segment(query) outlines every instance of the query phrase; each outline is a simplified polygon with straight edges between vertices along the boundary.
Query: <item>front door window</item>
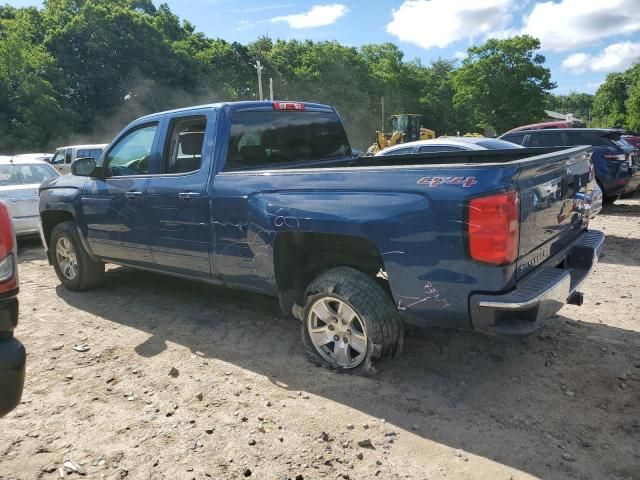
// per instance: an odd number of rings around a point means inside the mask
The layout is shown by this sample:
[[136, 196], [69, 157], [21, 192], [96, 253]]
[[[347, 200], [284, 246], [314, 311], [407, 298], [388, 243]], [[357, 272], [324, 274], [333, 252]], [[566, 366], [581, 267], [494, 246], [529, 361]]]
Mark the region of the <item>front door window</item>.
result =
[[121, 176], [148, 175], [151, 161], [151, 154], [154, 140], [158, 125], [159, 124], [155, 123], [138, 128], [128, 133], [118, 141], [110, 151], [106, 154], [104, 165], [112, 176]]

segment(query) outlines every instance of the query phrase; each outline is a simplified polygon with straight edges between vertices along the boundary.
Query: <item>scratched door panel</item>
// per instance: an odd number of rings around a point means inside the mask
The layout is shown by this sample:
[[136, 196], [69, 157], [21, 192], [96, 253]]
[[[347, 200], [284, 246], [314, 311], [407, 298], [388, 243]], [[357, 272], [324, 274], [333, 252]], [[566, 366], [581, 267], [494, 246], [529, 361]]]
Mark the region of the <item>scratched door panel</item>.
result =
[[[182, 270], [209, 275], [211, 270], [209, 259], [208, 199], [204, 195], [204, 186], [196, 175], [192, 178], [184, 177], [156, 177], [151, 180], [148, 191], [147, 201], [149, 216], [150, 248], [156, 264], [174, 270]], [[199, 195], [191, 198], [179, 197], [184, 191]]]
[[[98, 256], [131, 263], [147, 264], [154, 263], [149, 248], [144, 199], [144, 195], [149, 179], [148, 177], [133, 177], [121, 178], [113, 177], [105, 180], [95, 179], [88, 180], [83, 190], [82, 202], [83, 214], [87, 227], [87, 238], [92, 251]], [[131, 192], [140, 192], [141, 195], [134, 196]]]
[[209, 222], [210, 208], [206, 190], [211, 164], [215, 123], [215, 111], [210, 109], [195, 113], [177, 113], [167, 116], [165, 127], [160, 174], [152, 177], [149, 184], [147, 199], [150, 246], [155, 263], [162, 268], [172, 271], [207, 277], [211, 275], [210, 250], [211, 241]]

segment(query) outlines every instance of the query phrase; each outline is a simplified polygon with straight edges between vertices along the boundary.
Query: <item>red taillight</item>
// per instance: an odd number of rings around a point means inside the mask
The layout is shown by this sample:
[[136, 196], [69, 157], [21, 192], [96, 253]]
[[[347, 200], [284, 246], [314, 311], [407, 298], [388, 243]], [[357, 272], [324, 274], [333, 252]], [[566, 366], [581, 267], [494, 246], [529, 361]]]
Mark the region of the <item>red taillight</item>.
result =
[[15, 256], [16, 246], [14, 234], [10, 216], [6, 206], [0, 202], [0, 293], [15, 289], [17, 286], [17, 277], [15, 271]]
[[516, 260], [518, 254], [519, 234], [519, 201], [517, 192], [506, 192], [472, 199], [468, 204], [468, 237], [469, 253], [472, 259], [487, 263], [498, 265], [510, 264]]
[[305, 104], [298, 102], [274, 102], [273, 105], [274, 110], [279, 111], [289, 110], [298, 111], [305, 111]]
[[624, 161], [628, 159], [627, 155], [625, 154], [606, 154], [602, 156], [608, 160], [620, 161]]

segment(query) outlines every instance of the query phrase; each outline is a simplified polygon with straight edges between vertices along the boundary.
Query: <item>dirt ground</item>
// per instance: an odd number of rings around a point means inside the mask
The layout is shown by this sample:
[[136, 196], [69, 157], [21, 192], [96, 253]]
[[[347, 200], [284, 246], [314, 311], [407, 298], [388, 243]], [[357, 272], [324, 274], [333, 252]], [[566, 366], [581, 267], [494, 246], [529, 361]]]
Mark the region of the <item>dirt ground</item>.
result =
[[[80, 465], [90, 479], [317, 479], [321, 478], [500, 479], [640, 479], [640, 197], [609, 206], [592, 224], [608, 234], [604, 257], [585, 287], [585, 305], [565, 307], [540, 333], [524, 339], [487, 338], [474, 333], [410, 329], [402, 358], [381, 364], [377, 377], [361, 378], [324, 371], [308, 363], [301, 347], [299, 323], [280, 318], [276, 301], [269, 298], [117, 268], [110, 269], [103, 287], [80, 295], [61, 289], [36, 240], [22, 242], [20, 251], [21, 317], [17, 334], [28, 348], [28, 375], [22, 404], [0, 423], [0, 479], [58, 479], [63, 462], [70, 459]], [[77, 353], [72, 347], [86, 344], [91, 350]]]

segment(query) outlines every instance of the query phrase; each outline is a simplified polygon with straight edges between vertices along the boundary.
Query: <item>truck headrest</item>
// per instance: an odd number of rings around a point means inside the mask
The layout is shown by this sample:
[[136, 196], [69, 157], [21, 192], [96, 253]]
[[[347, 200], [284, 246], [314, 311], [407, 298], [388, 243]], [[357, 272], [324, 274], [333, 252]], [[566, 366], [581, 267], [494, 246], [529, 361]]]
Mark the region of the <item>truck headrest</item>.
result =
[[202, 151], [202, 148], [204, 136], [204, 132], [185, 132], [180, 134], [180, 140], [182, 152], [187, 155], [200, 155]]

